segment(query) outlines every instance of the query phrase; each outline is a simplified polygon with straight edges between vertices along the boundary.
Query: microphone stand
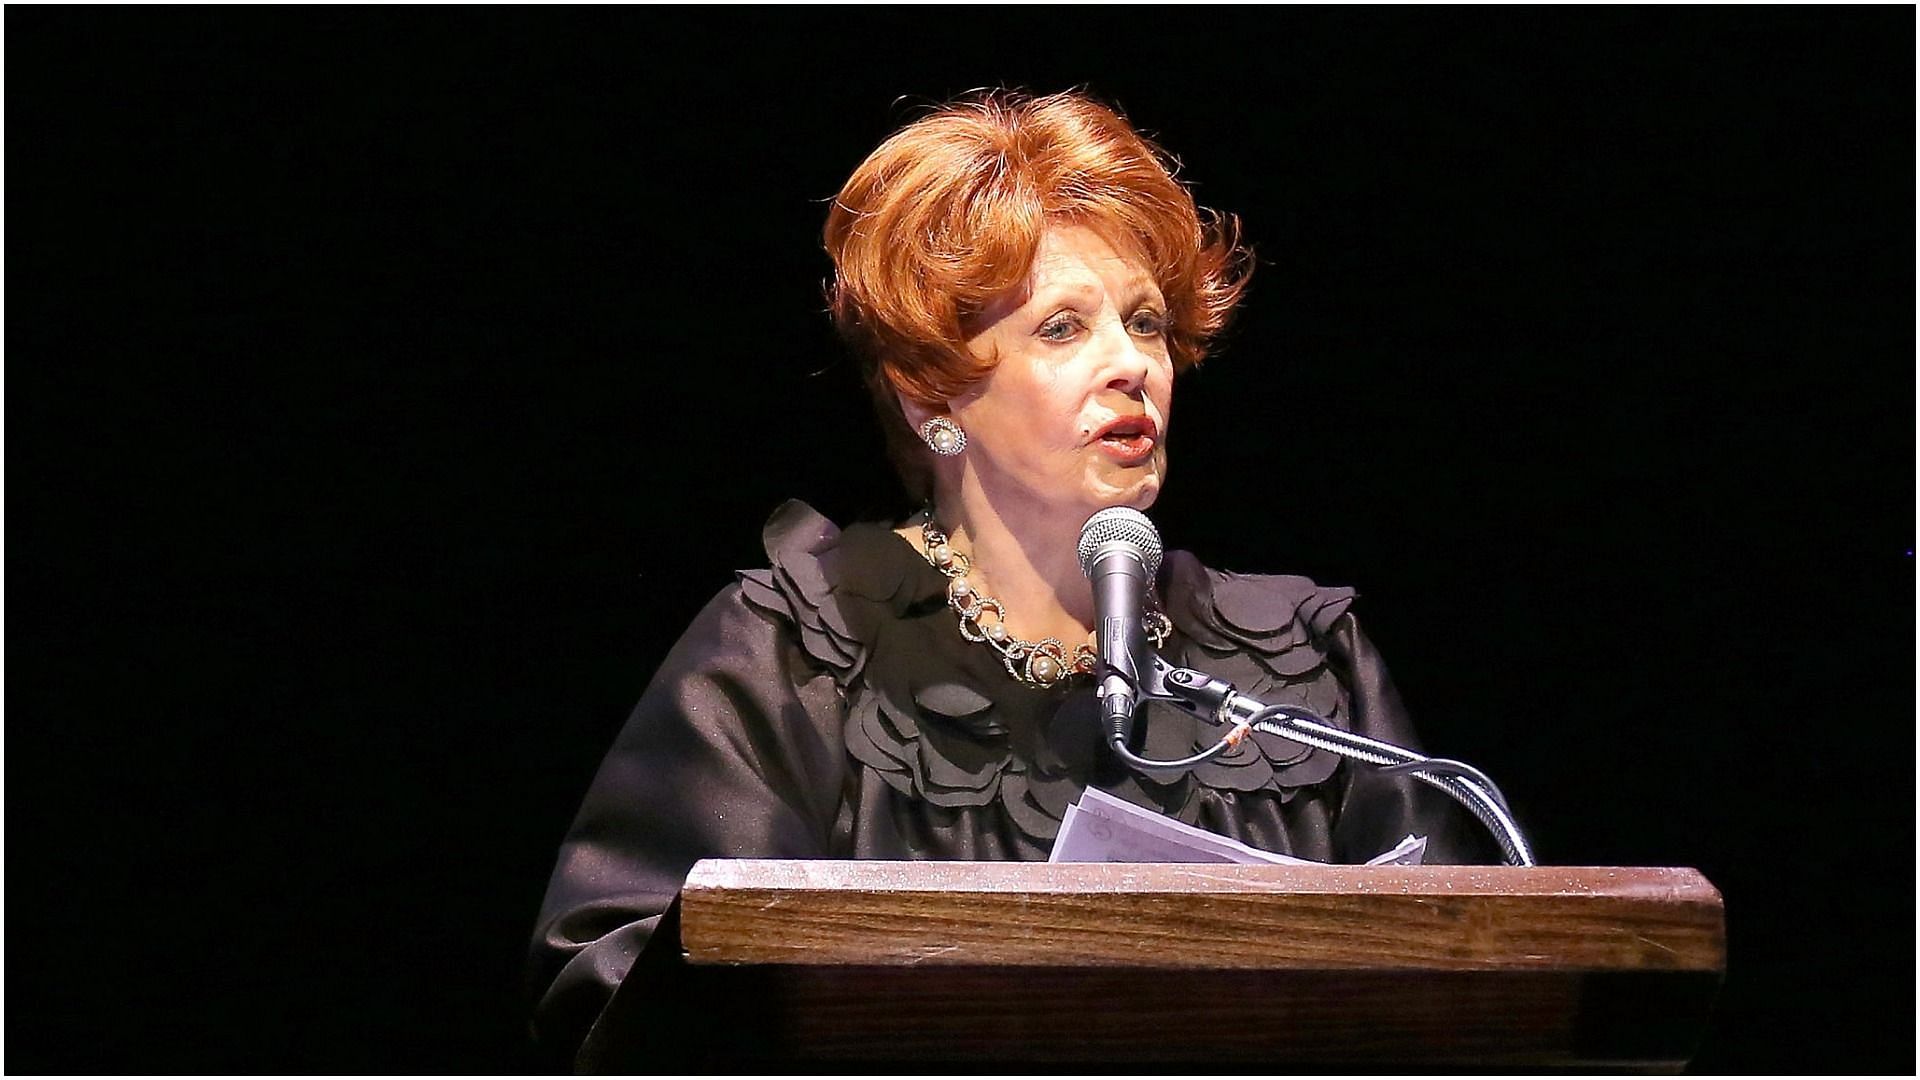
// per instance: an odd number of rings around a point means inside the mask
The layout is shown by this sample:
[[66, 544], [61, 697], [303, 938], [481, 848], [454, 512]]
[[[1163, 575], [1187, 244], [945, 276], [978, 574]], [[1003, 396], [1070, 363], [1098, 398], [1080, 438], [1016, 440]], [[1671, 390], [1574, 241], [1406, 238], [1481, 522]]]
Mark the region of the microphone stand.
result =
[[1285, 705], [1268, 705], [1235, 689], [1231, 684], [1194, 669], [1173, 667], [1156, 653], [1145, 650], [1150, 662], [1140, 675], [1136, 700], [1160, 700], [1211, 723], [1235, 728], [1214, 749], [1178, 762], [1157, 762], [1135, 756], [1120, 737], [1114, 748], [1130, 763], [1142, 768], [1186, 768], [1234, 745], [1246, 730], [1263, 731], [1370, 765], [1385, 773], [1405, 774], [1442, 791], [1466, 807], [1497, 839], [1509, 866], [1536, 866], [1532, 851], [1499, 790], [1487, 776], [1459, 761], [1424, 756], [1402, 747], [1336, 728], [1307, 709]]

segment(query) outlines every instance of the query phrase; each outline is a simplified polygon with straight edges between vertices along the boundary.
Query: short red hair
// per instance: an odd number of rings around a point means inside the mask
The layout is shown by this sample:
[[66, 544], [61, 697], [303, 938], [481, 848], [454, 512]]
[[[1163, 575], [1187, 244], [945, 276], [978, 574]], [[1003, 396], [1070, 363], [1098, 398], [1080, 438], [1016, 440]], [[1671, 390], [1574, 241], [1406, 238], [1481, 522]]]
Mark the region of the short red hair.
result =
[[839, 333], [858, 353], [895, 462], [911, 494], [924, 500], [932, 489], [926, 449], [907, 425], [896, 394], [929, 406], [958, 396], [992, 367], [966, 351], [970, 319], [1026, 277], [1045, 228], [1058, 222], [1091, 226], [1117, 245], [1129, 244], [1148, 266], [1169, 306], [1168, 346], [1177, 372], [1198, 363], [1242, 296], [1254, 261], [1239, 242], [1238, 219], [1200, 208], [1174, 174], [1178, 164], [1113, 110], [1079, 92], [1039, 96], [996, 90], [948, 104], [894, 133], [863, 161], [840, 192], [828, 217], [823, 240], [837, 270], [830, 288], [831, 313]]

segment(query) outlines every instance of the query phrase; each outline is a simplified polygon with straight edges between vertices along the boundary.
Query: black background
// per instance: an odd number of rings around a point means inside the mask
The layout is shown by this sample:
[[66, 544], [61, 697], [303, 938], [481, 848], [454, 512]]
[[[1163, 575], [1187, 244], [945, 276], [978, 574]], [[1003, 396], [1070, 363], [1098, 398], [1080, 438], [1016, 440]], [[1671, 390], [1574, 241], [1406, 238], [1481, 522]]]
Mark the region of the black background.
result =
[[1170, 542], [1232, 569], [1295, 571], [1362, 590], [1361, 613], [1435, 750], [1474, 761], [1503, 783], [1548, 863], [1699, 866], [1727, 897], [1730, 973], [1701, 1070], [1913, 1070], [1914, 15], [1911, 9], [1325, 13], [1076, 8], [1059, 10], [438, 12], [13, 10], [7, 19], [7, 1068], [11, 1071], [494, 1071], [530, 1068], [518, 971], [555, 848], [601, 754], [669, 643], [734, 569], [762, 564], [757, 530], [779, 500], [799, 495], [839, 522], [902, 512], [853, 373], [822, 315], [824, 203], [868, 150], [923, 105], [981, 85], [1090, 86], [1180, 155], [1201, 202], [1241, 213], [1262, 263], [1229, 345], [1178, 390], [1172, 483], [1154, 515]]

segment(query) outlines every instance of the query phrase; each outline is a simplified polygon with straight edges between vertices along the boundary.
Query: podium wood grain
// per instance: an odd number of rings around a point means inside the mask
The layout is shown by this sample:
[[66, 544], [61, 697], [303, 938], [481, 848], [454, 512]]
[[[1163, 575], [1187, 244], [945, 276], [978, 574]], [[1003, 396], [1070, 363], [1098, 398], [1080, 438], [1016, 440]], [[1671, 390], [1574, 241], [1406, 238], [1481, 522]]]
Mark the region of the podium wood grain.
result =
[[1718, 892], [1695, 870], [1654, 868], [1369, 867], [1128, 864], [913, 863], [716, 860], [696, 864], [683, 890], [683, 940], [690, 962], [701, 964], [1120, 966], [1162, 968], [1243, 969], [1719, 971], [1724, 965], [1723, 907]]
[[699, 863], [688, 877], [677, 912], [680, 948], [674, 977], [629, 979], [608, 1016], [593, 1064], [610, 1070], [842, 1064], [864, 1070], [1036, 1062], [1139, 1068], [1146, 1063], [1254, 1069], [1463, 1068], [1674, 1071], [1686, 1063], [1704, 1031], [1725, 963], [1721, 896], [1698, 872], [1685, 869], [805, 862], [730, 860]]

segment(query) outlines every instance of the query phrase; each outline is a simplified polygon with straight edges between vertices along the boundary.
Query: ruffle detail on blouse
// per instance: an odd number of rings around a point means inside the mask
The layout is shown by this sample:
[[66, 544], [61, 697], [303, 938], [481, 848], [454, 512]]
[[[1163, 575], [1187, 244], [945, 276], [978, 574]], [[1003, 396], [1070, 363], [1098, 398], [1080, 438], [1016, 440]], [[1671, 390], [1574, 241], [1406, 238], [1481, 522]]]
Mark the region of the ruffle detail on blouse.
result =
[[[859, 524], [842, 532], [806, 504], [791, 500], [773, 513], [764, 536], [771, 568], [738, 575], [747, 602], [794, 625], [805, 653], [831, 674], [848, 698], [844, 738], [849, 754], [901, 794], [947, 808], [1002, 806], [1013, 826], [1039, 844], [1054, 840], [1067, 807], [1103, 768], [1104, 748], [1096, 701], [1089, 689], [1037, 691], [1014, 682], [992, 649], [963, 641], [945, 601], [945, 579], [885, 527]], [[1188, 553], [1175, 551], [1166, 557], [1159, 588], [1178, 635], [1168, 652], [1270, 704], [1297, 704], [1344, 728], [1348, 704], [1322, 643], [1355, 598], [1351, 589], [1323, 589], [1303, 577], [1233, 575], [1209, 571]], [[1337, 755], [1257, 732], [1234, 750], [1190, 772], [1158, 777], [1100, 775], [1103, 789], [1190, 822], [1196, 820], [1201, 791], [1264, 792], [1285, 802], [1300, 788], [1327, 780], [1339, 765]], [[1144, 756], [1163, 759], [1187, 756], [1212, 744], [1223, 732], [1161, 703], [1150, 703], [1139, 722]]]
[[[1191, 553], [1177, 551], [1168, 554], [1159, 582], [1169, 615], [1187, 642], [1185, 664], [1233, 684], [1239, 691], [1271, 705], [1295, 705], [1311, 711], [1334, 726], [1347, 728], [1347, 691], [1329, 662], [1325, 643], [1336, 622], [1347, 612], [1356, 597], [1353, 589], [1321, 587], [1305, 577], [1278, 575], [1244, 575], [1208, 570]], [[1286, 802], [1300, 789], [1329, 779], [1339, 766], [1338, 755], [1258, 730], [1237, 747], [1193, 769], [1193, 777], [1204, 787], [1241, 792], [1270, 791]], [[1218, 728], [1196, 722], [1190, 746], [1172, 746], [1158, 753], [1148, 729], [1148, 757], [1179, 757], [1207, 747], [1220, 736]], [[1149, 705], [1150, 718], [1156, 709], [1184, 718], [1166, 706]]]
[[792, 499], [777, 509], [764, 529], [763, 540], [771, 568], [738, 573], [737, 577], [747, 603], [790, 623], [798, 630], [804, 651], [826, 668], [844, 689], [854, 683], [865, 667], [878, 627], [904, 610], [904, 595], [909, 578], [897, 551], [900, 539], [883, 530], [854, 530], [844, 533], [804, 503]]

